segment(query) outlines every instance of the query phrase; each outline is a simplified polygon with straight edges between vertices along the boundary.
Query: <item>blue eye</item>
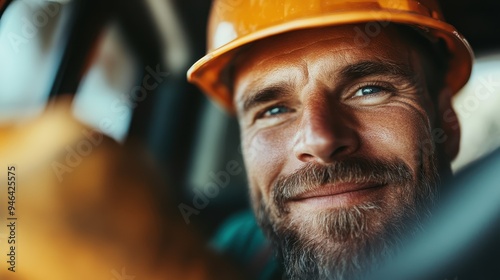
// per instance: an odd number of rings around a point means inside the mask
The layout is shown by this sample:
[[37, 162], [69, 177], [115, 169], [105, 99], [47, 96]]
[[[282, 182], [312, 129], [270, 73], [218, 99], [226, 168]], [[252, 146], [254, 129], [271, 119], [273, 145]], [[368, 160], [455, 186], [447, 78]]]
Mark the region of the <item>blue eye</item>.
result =
[[381, 92], [385, 90], [384, 89], [380, 87], [376, 86], [367, 86], [360, 88], [354, 95], [354, 97], [359, 96], [363, 96], [367, 95], [376, 94]]
[[286, 113], [290, 111], [287, 107], [281, 106], [274, 106], [276, 107], [272, 107], [264, 112], [263, 117], [267, 117], [274, 116], [280, 114]]

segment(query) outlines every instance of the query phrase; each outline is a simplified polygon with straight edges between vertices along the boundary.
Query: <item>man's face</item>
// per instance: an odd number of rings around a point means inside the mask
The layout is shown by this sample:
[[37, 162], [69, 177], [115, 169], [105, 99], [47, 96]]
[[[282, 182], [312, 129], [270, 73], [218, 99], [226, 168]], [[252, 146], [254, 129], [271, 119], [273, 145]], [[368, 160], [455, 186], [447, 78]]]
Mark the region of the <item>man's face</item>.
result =
[[429, 142], [435, 112], [427, 89], [422, 55], [403, 40], [398, 30], [392, 26], [387, 27], [366, 46], [355, 45], [355, 25], [292, 32], [256, 43], [246, 50], [235, 65], [234, 88], [234, 101], [240, 125], [245, 163], [247, 168], [253, 207], [261, 225], [274, 241], [282, 255], [289, 278], [328, 278], [353, 276], [361, 265], [373, 262], [400, 241], [400, 235], [426, 215], [433, 200], [438, 179], [435, 148], [421, 145]]

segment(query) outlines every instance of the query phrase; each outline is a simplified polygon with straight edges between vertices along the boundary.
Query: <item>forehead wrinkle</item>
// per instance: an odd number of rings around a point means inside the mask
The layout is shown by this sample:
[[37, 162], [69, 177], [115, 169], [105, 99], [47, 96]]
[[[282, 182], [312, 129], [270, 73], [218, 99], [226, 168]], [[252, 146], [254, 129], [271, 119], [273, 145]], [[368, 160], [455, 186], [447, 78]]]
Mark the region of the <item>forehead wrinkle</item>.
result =
[[[328, 88], [333, 88], [337, 86], [337, 82], [347, 79], [362, 78], [358, 76], [363, 73], [367, 75], [371, 73], [376, 74], [383, 74], [383, 73], [410, 78], [411, 79], [414, 75], [416, 71], [413, 66], [409, 52], [412, 50], [406, 46], [403, 50], [398, 49], [397, 52], [391, 52], [389, 53], [385, 50], [381, 52], [375, 53], [369, 56], [358, 55], [361, 50], [345, 49], [338, 49], [330, 52], [326, 55], [321, 57], [324, 62], [316, 64], [314, 70], [310, 70], [315, 74], [317, 80], [322, 80], [324, 85]], [[389, 45], [383, 44], [384, 48]], [[332, 55], [329, 60], [328, 55]]]
[[[277, 42], [280, 43], [276, 46], [281, 46], [281, 48], [275, 48], [279, 50], [273, 51], [278, 54], [269, 53], [267, 45], [268, 46], [273, 43], [265, 40], [256, 44], [260, 44], [254, 49], [249, 49], [250, 53], [248, 57], [250, 59], [259, 59], [258, 63], [252, 65], [251, 69], [266, 63], [271, 63], [275, 60], [285, 59], [291, 55], [294, 58], [301, 58], [311, 53], [307, 50], [317, 45], [330, 44], [336, 49], [331, 51], [337, 51], [352, 50], [353, 46], [349, 46], [349, 37], [345, 36], [341, 36], [333, 38], [322, 38], [316, 41], [301, 45], [299, 44], [301, 43], [285, 44], [282, 42]], [[343, 49], [339, 49], [340, 46]]]
[[[325, 69], [324, 65], [319, 65], [319, 71], [317, 70], [318, 62], [324, 61], [330, 65], [339, 64], [335, 62], [340, 57], [346, 64], [350, 61], [345, 57], [347, 51], [352, 51], [352, 49], [342, 43], [342, 48], [335, 47], [328, 51], [328, 55], [326, 57], [331, 56], [330, 59], [325, 59], [325, 54], [315, 59], [310, 59], [309, 56], [316, 56], [317, 54], [304, 47], [259, 61], [258, 63], [252, 65], [249, 69], [252, 73], [258, 73], [255, 79], [249, 79], [248, 83], [242, 85], [240, 90], [235, 95], [237, 104], [243, 102], [245, 97], [249, 91], [248, 89], [270, 87], [278, 84], [282, 85], [286, 83], [293, 88], [302, 88], [311, 83], [318, 80], [319, 76], [330, 79], [335, 72], [342, 67], [329, 66]], [[324, 39], [308, 45], [332, 43], [333, 39]], [[278, 65], [287, 60], [286, 67], [275, 68], [273, 64], [273, 60], [277, 60]], [[305, 50], [305, 54], [293, 55], [295, 52]], [[311, 78], [310, 69], [314, 72], [315, 77], [314, 81]], [[275, 80], [269, 81], [272, 76], [280, 77]], [[289, 60], [291, 54], [293, 61]], [[329, 71], [332, 67], [335, 70]], [[261, 84], [264, 79], [264, 85]]]
[[[319, 34], [328, 38], [320, 37], [312, 42], [306, 40], [307, 36], [303, 38], [286, 34], [280, 37], [271, 38], [256, 42], [254, 46], [246, 50], [236, 68], [237, 72], [243, 73], [239, 88], [235, 94], [235, 101], [240, 102], [249, 89], [262, 86], [262, 83], [270, 84], [283, 81], [295, 87], [300, 85], [296, 82], [300, 80], [303, 85], [323, 79], [323, 85], [332, 83], [329, 87], [334, 86], [340, 70], [343, 66], [358, 62], [360, 57], [364, 57], [363, 60], [379, 60], [384, 61], [388, 60], [392, 62], [408, 64], [410, 47], [406, 44], [404, 50], [395, 47], [392, 41], [400, 41], [398, 36], [388, 41], [388, 36], [384, 35], [378, 40], [373, 40], [374, 45], [370, 46], [371, 52], [353, 45], [352, 38], [349, 33], [340, 31], [333, 34], [328, 32]], [[268, 76], [277, 76], [279, 79], [268, 80]], [[298, 77], [294, 68], [302, 72]], [[366, 57], [366, 53], [371, 54], [371, 58]], [[323, 50], [316, 53], [315, 49]], [[281, 69], [272, 69], [278, 67]]]

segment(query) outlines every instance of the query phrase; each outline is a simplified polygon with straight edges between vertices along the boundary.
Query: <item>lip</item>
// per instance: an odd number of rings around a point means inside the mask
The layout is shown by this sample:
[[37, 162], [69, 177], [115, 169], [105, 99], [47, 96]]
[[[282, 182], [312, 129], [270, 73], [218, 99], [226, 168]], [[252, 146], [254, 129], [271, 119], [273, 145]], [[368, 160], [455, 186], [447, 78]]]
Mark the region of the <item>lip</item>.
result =
[[369, 183], [351, 183], [331, 184], [327, 184], [320, 187], [314, 190], [303, 193], [291, 199], [292, 200], [301, 200], [318, 197], [339, 195], [351, 192], [353, 192], [379, 187], [382, 185], [378, 183], [373, 183], [367, 182]]
[[375, 182], [367, 182], [365, 183], [352, 183], [330, 184], [326, 184], [318, 187], [311, 191], [305, 192], [296, 196], [289, 200], [289, 202], [294, 202], [311, 204], [316, 206], [327, 207], [337, 206], [356, 203], [367, 199], [374, 193], [386, 186], [387, 185]]

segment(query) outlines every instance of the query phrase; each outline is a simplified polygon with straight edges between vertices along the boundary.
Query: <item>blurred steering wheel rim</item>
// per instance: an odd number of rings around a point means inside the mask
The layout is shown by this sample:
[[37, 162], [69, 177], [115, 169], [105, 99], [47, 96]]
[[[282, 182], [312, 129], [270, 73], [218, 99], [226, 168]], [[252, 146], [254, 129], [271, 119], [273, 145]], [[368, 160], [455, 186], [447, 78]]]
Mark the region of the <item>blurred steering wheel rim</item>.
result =
[[384, 260], [382, 268], [366, 278], [371, 280], [396, 279], [414, 280], [421, 279], [498, 279], [500, 275], [500, 237], [500, 175], [500, 148], [484, 158], [470, 165], [458, 174], [448, 184], [449, 192], [445, 194], [433, 217], [428, 222], [425, 232], [414, 238], [408, 238], [407, 245], [397, 258]]

